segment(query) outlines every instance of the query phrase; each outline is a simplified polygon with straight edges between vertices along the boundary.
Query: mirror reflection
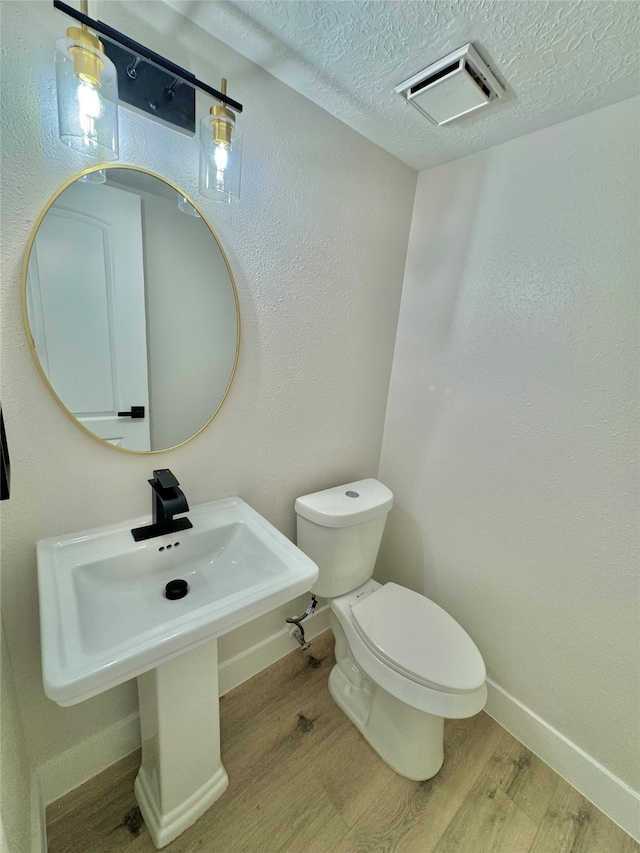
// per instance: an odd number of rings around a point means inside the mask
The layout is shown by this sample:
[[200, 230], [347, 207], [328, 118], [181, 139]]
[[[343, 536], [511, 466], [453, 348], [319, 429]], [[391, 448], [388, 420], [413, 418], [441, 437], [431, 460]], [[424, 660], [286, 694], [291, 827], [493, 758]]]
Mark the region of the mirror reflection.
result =
[[189, 197], [159, 177], [135, 167], [103, 167], [67, 184], [45, 209], [32, 240], [24, 280], [25, 317], [36, 358], [55, 395], [72, 416], [94, 436], [120, 448], [140, 452], [166, 450], [191, 438], [211, 420], [225, 397], [233, 377], [239, 343], [239, 320], [236, 290], [228, 263], [215, 235]]

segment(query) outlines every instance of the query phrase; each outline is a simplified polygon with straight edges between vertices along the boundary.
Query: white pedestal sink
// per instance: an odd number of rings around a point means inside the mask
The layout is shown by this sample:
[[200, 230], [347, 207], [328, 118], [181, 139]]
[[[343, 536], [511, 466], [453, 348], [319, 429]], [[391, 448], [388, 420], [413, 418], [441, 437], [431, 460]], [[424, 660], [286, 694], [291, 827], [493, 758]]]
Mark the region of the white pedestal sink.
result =
[[[138, 678], [143, 757], [135, 788], [139, 806], [156, 847], [164, 847], [188, 827], [224, 792], [229, 782], [220, 758], [217, 656], [217, 637], [310, 589], [317, 577], [317, 566], [259, 514], [238, 497], [193, 507], [188, 515], [193, 524], [192, 529], [135, 543], [130, 530], [150, 522], [146, 518], [40, 541], [37, 546], [43, 674], [46, 695], [63, 706], [75, 704], [134, 677]], [[170, 600], [165, 597], [165, 585], [174, 578], [186, 580], [190, 589], [184, 598]]]
[[228, 787], [228, 778], [221, 761], [220, 744], [217, 663], [217, 640], [215, 639], [138, 677], [138, 684], [143, 753], [142, 765], [135, 782], [136, 797], [148, 828], [157, 847], [162, 847], [177, 837], [209, 808]]

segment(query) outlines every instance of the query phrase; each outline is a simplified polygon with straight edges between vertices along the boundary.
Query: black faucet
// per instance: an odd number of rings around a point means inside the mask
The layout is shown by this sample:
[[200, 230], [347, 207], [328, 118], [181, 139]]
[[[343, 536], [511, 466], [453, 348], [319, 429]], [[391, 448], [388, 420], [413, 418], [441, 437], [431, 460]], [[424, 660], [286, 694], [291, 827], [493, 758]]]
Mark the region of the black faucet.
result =
[[139, 541], [170, 533], [188, 529], [193, 526], [190, 520], [186, 517], [175, 519], [175, 515], [189, 511], [188, 502], [175, 477], [169, 469], [160, 469], [153, 472], [153, 478], [148, 481], [153, 491], [153, 521], [151, 525], [135, 528], [131, 530], [134, 540]]

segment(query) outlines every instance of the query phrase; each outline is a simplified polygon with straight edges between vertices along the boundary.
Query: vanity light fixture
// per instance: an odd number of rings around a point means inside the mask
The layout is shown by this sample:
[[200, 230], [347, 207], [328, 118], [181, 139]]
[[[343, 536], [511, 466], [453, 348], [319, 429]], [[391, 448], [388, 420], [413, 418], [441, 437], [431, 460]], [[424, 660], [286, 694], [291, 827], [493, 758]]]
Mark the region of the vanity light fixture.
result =
[[[117, 160], [118, 156], [118, 85], [116, 68], [104, 51], [104, 45], [97, 36], [89, 31], [86, 24], [82, 23], [80, 27], [68, 27], [66, 37], [56, 40], [55, 64], [60, 141], [74, 149], [103, 161]], [[82, 0], [81, 4], [83, 15], [87, 13], [87, 0]]]
[[[210, 108], [210, 114], [202, 118], [200, 124], [200, 180], [199, 187], [202, 194], [214, 192], [218, 201], [231, 203], [239, 201], [240, 193], [242, 134], [236, 127], [235, 114], [223, 104]], [[221, 84], [221, 92], [226, 95], [227, 80], [223, 78]]]
[[61, 141], [68, 145], [105, 161], [118, 158], [117, 106], [118, 99], [162, 122], [195, 135], [195, 95], [197, 89], [220, 102], [202, 120], [200, 130], [200, 191], [222, 202], [239, 201], [242, 134], [236, 127], [236, 113], [242, 112], [243, 105], [227, 96], [225, 79], [219, 91], [202, 82], [189, 72], [101, 21], [88, 18], [86, 0], [81, 0], [81, 12], [59, 0], [53, 0], [53, 6], [81, 24], [68, 29], [66, 38], [56, 42], [56, 74]]

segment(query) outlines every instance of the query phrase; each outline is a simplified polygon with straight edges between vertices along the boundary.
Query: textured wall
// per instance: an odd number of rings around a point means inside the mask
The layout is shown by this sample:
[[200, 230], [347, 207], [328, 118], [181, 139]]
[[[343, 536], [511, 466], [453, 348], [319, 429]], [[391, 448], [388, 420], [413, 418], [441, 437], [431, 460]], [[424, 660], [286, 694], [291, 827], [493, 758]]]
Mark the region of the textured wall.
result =
[[639, 627], [637, 434], [638, 396], [638, 99], [633, 99], [420, 174], [413, 219], [379, 475], [397, 497], [384, 540], [379, 577], [405, 583], [438, 601], [470, 632], [485, 656], [490, 676], [508, 692], [632, 787], [638, 784]]
[[31, 776], [24, 734], [18, 707], [11, 663], [2, 627], [0, 675], [0, 688], [2, 723], [0, 730], [0, 806], [2, 831], [6, 834], [6, 851], [0, 840], [0, 853], [17, 853], [30, 850], [31, 822], [30, 808], [31, 804]]
[[[192, 504], [238, 494], [293, 538], [295, 496], [348, 479], [373, 475], [377, 471], [416, 173], [158, 2], [103, 3], [95, 14], [215, 85], [223, 74], [229, 78], [229, 92], [244, 104], [244, 200], [234, 207], [202, 201], [229, 257], [239, 291], [242, 317], [242, 348], [235, 383], [217, 418], [204, 433], [181, 449], [151, 457], [125, 454], [104, 446], [82, 433], [51, 398], [34, 365], [21, 323], [20, 274], [25, 245], [38, 213], [60, 183], [83, 167], [83, 159], [61, 145], [57, 138], [52, 60], [54, 38], [62, 36], [69, 21], [48, 2], [1, 2], [3, 75], [2, 132], [2, 400], [13, 463], [13, 497], [3, 508], [2, 569], [3, 619], [14, 666], [17, 691], [33, 761], [38, 764], [129, 714], [138, 703], [133, 682], [73, 708], [63, 709], [46, 699], [41, 684], [34, 542], [40, 538], [150, 513], [149, 474], [156, 465], [173, 469]], [[198, 142], [121, 109], [121, 162], [148, 167], [197, 195]], [[282, 626], [282, 611], [250, 625], [220, 643], [222, 660]]]

